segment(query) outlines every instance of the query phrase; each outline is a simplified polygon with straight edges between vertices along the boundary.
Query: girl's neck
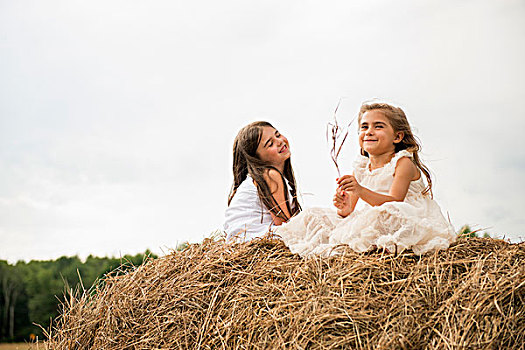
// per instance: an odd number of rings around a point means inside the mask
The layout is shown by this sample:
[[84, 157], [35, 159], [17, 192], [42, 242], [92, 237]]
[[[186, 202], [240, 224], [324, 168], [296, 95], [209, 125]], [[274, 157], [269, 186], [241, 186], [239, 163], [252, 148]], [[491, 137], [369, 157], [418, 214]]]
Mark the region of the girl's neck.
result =
[[393, 152], [389, 152], [377, 155], [373, 155], [369, 154], [370, 166], [370, 170], [372, 170], [380, 168], [384, 166], [389, 162], [391, 161], [395, 154], [395, 151], [391, 151]]
[[284, 174], [284, 163], [282, 164], [272, 164], [272, 166], [279, 170], [282, 173], [280, 174]]

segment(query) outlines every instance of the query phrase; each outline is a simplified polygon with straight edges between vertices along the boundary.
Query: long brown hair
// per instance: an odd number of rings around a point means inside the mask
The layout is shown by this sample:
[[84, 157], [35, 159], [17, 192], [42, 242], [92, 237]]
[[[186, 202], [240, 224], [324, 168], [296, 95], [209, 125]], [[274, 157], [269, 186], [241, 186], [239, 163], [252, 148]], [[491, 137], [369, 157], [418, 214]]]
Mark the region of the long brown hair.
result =
[[[413, 153], [413, 162], [421, 172], [425, 175], [428, 184], [422, 193], [425, 194], [429, 193], [432, 197], [432, 181], [430, 171], [423, 163], [420, 158], [418, 153], [421, 149], [421, 144], [417, 137], [412, 133], [411, 128], [404, 111], [400, 108], [392, 106], [386, 103], [364, 103], [360, 109], [358, 117], [358, 128], [360, 125], [362, 117], [367, 111], [377, 110], [381, 111], [388, 119], [395, 133], [402, 132], [404, 136], [401, 142], [395, 144], [395, 152], [406, 150]], [[368, 157], [368, 153], [361, 148], [361, 154]]]
[[273, 127], [270, 123], [263, 121], [258, 121], [250, 124], [242, 128], [239, 132], [234, 141], [233, 152], [233, 170], [234, 182], [228, 198], [228, 204], [229, 206], [240, 184], [246, 179], [248, 174], [253, 178], [257, 185], [258, 196], [264, 205], [273, 215], [286, 221], [290, 219], [284, 213], [276, 202], [267, 183], [264, 178], [264, 174], [271, 169], [278, 171], [286, 188], [287, 184], [286, 179], [290, 188], [290, 192], [292, 196], [293, 210], [290, 204], [287, 190], [284, 191], [288, 211], [292, 216], [298, 213], [301, 209], [297, 196], [296, 183], [290, 159], [289, 157], [285, 162], [283, 172], [258, 158], [256, 151], [262, 136], [263, 127]]

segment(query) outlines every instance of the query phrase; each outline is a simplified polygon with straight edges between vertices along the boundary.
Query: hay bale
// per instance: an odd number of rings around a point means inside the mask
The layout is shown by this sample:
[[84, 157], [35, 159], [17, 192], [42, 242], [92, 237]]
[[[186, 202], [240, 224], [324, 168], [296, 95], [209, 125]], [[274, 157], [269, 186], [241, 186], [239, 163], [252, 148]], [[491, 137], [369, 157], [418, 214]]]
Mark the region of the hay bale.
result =
[[48, 349], [277, 349], [396, 349], [523, 348], [525, 337], [525, 246], [487, 238], [470, 238], [460, 240], [447, 250], [421, 256], [408, 253], [396, 256], [377, 253], [365, 255], [347, 250], [335, 257], [305, 259], [293, 254], [279, 240], [262, 240], [233, 245], [210, 241], [192, 245], [185, 250], [147, 262], [129, 273], [107, 277], [104, 283], [78, 297], [69, 299], [46, 345]]

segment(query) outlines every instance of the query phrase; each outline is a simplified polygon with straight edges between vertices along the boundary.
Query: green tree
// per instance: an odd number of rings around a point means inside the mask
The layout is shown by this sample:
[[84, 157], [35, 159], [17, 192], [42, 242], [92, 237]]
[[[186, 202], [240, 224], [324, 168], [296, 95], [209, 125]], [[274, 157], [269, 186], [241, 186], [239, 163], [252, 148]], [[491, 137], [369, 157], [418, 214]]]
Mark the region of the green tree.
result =
[[23, 280], [16, 270], [16, 266], [9, 265], [6, 261], [0, 261], [0, 277], [1, 303], [0, 308], [1, 312], [0, 331], [0, 338], [4, 338], [14, 340], [15, 336], [16, 323], [17, 319], [15, 316], [18, 309], [17, 307], [25, 296]]
[[158, 257], [147, 250], [144, 254], [126, 255], [121, 258], [89, 256], [84, 263], [77, 256], [69, 257], [61, 257], [53, 261], [31, 261], [27, 263], [19, 260], [14, 266], [0, 259], [0, 341], [24, 340], [32, 333], [42, 336], [41, 329], [32, 323], [38, 324], [47, 329], [50, 324], [51, 319], [58, 316], [58, 307], [69, 289], [77, 290], [81, 282], [85, 289], [89, 289], [92, 285], [109, 273], [124, 273], [140, 265], [147, 259], [153, 259]]
[[479, 229], [473, 231], [470, 226], [471, 225], [465, 224], [460, 229], [457, 233], [459, 237], [482, 237], [487, 238], [491, 237], [487, 232], [483, 232]]

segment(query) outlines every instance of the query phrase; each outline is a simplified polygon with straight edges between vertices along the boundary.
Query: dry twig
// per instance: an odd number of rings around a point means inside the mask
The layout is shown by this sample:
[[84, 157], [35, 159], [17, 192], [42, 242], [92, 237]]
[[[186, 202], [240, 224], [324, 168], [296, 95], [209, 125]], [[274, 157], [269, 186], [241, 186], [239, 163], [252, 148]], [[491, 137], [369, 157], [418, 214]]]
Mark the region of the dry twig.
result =
[[351, 120], [349, 124], [345, 127], [340, 127], [337, 118], [337, 113], [341, 103], [342, 99], [341, 97], [334, 111], [334, 121], [327, 124], [327, 141], [331, 147], [330, 151], [330, 155], [336, 167], [339, 177], [341, 176], [340, 169], [338, 163], [338, 158], [349, 132], [349, 129], [355, 118]]

